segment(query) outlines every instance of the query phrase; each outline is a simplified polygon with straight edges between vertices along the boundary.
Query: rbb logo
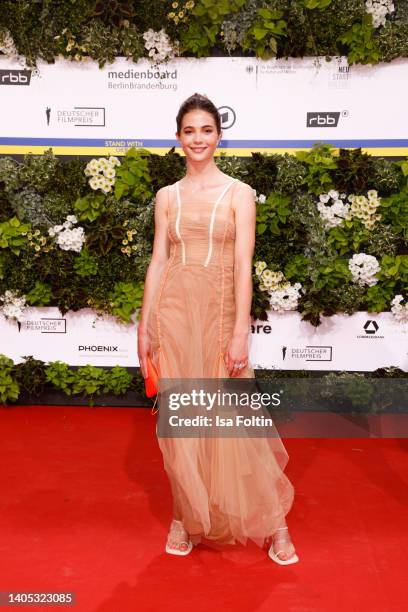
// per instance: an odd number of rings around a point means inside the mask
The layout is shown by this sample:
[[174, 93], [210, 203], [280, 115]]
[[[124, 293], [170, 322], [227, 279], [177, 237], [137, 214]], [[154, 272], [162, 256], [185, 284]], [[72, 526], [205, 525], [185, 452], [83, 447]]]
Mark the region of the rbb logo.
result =
[[366, 334], [374, 334], [378, 331], [379, 327], [376, 321], [374, 320], [367, 320], [365, 324], [364, 325], [364, 329]]
[[25, 86], [30, 85], [31, 75], [31, 70], [20, 70], [16, 69], [14, 70], [0, 70], [0, 85], [23, 85]]
[[339, 119], [340, 112], [307, 112], [307, 127], [337, 127]]

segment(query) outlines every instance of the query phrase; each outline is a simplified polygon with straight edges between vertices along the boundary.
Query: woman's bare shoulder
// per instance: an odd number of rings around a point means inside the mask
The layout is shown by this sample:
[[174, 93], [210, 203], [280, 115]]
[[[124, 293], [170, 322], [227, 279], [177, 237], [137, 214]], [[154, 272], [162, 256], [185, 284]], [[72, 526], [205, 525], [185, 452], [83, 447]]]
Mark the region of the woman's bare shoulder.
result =
[[236, 190], [238, 190], [239, 189], [241, 193], [245, 193], [249, 195], [253, 195], [254, 194], [254, 190], [252, 186], [245, 182], [239, 179], [236, 179]]
[[173, 184], [166, 185], [157, 190], [155, 197], [156, 201], [160, 202], [163, 201], [167, 201], [169, 197], [171, 198], [173, 193], [175, 193], [175, 183]]
[[170, 185], [166, 185], [157, 190], [156, 195], [162, 196], [166, 194], [170, 191], [174, 190], [175, 186], [175, 184], [168, 184]]
[[237, 179], [235, 187], [233, 194], [232, 203], [232, 207], [235, 213], [238, 207], [247, 207], [250, 203], [255, 201], [255, 190], [247, 183], [239, 179]]

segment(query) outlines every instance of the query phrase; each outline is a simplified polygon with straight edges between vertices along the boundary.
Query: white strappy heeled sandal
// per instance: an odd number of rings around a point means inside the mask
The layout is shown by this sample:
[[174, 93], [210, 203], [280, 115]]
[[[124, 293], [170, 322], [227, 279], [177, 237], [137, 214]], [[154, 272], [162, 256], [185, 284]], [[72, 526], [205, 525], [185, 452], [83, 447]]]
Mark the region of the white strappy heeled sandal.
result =
[[272, 537], [272, 543], [268, 552], [268, 555], [272, 560], [281, 565], [287, 565], [295, 563], [299, 561], [298, 555], [294, 552], [292, 556], [286, 559], [283, 559], [278, 556], [281, 553], [287, 553], [282, 546], [282, 544], [293, 544], [290, 537], [287, 526], [284, 527], [278, 528]]
[[165, 549], [167, 553], [175, 555], [184, 556], [188, 555], [191, 551], [193, 549], [193, 545], [189, 538], [187, 533], [183, 526], [182, 521], [177, 520], [173, 519], [170, 527], [170, 531], [168, 537]]

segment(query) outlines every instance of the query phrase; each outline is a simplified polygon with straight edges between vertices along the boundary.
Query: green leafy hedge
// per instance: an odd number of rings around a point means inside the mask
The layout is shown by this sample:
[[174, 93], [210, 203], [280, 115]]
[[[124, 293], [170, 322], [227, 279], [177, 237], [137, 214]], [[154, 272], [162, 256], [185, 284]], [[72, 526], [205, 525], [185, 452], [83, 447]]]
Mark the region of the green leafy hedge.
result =
[[381, 24], [375, 24], [363, 0], [142, 0], [136, 3], [132, 0], [74, 0], [57, 2], [49, 0], [2, 0], [0, 15], [0, 46], [8, 57], [18, 54], [25, 58], [28, 66], [36, 66], [38, 58], [52, 64], [58, 56], [78, 61], [88, 57], [98, 61], [101, 67], [121, 55], [136, 61], [143, 57], [152, 57], [144, 35], [148, 31], [163, 32], [170, 51], [164, 57], [154, 58], [162, 61], [175, 54], [200, 57], [216, 54], [255, 55], [259, 57], [348, 56], [349, 63], [374, 63], [408, 56], [408, 8], [406, 0], [394, 0], [394, 9]]
[[[321, 314], [350, 313], [360, 310], [376, 312], [390, 310], [391, 299], [398, 294], [406, 297], [408, 290], [408, 167], [407, 161], [393, 162], [363, 154], [360, 149], [339, 150], [330, 145], [316, 143], [310, 151], [284, 155], [255, 153], [249, 158], [216, 156], [216, 163], [222, 171], [251, 185], [257, 192], [257, 233], [254, 262], [263, 261], [272, 274], [283, 275], [286, 282], [302, 284], [302, 292], [297, 308], [304, 319], [318, 326]], [[64, 163], [49, 150], [43, 155], [26, 155], [22, 161], [0, 157], [0, 302], [6, 291], [25, 298], [27, 304], [35, 306], [57, 306], [62, 313], [90, 307], [100, 314], [111, 314], [128, 323], [133, 313], [139, 311], [143, 295], [143, 284], [151, 255], [154, 232], [154, 192], [164, 185], [173, 183], [184, 175], [184, 159], [172, 149], [162, 156], [131, 148], [118, 164], [115, 182], [106, 192], [90, 187], [88, 167], [107, 162], [104, 158], [87, 163], [77, 158]], [[334, 227], [326, 228], [317, 207], [319, 195], [331, 190], [362, 196], [375, 189], [380, 199], [376, 220], [370, 222], [355, 216]], [[362, 286], [353, 281], [348, 265], [349, 259], [358, 252], [376, 257], [381, 267], [375, 286]], [[62, 228], [76, 217], [75, 227], [83, 229], [84, 241], [80, 250], [64, 250], [49, 233], [52, 227]], [[260, 286], [259, 277], [254, 271], [254, 293], [252, 316], [262, 320], [270, 308], [268, 294]]]
[[[61, 361], [46, 363], [31, 356], [25, 357], [23, 362], [14, 365], [13, 360], [0, 353], [0, 404], [16, 404], [22, 397], [22, 393], [31, 398], [41, 399], [41, 395], [47, 391], [59, 391], [67, 396], [67, 401], [75, 395], [86, 399], [91, 407], [102, 394], [122, 396], [129, 392], [135, 392], [144, 398], [144, 381], [139, 369], [134, 376], [122, 367], [104, 368], [90, 365], [74, 368]], [[378, 368], [375, 372], [328, 372], [321, 375], [321, 383], [302, 386], [302, 381], [318, 382], [315, 378], [316, 372], [303, 370], [297, 371], [256, 371], [256, 377], [259, 382], [260, 389], [270, 390], [269, 384], [278, 378], [289, 394], [287, 407], [292, 397], [295, 403], [294, 408], [299, 410], [299, 401], [306, 407], [309, 401], [316, 407], [316, 393], [321, 394], [327, 409], [330, 409], [330, 400], [334, 400], [334, 407], [345, 407], [360, 408], [367, 412], [373, 412], [377, 410], [390, 410], [394, 405], [399, 409], [406, 409], [397, 402], [406, 393], [408, 373], [396, 367]], [[373, 401], [373, 394], [378, 392], [385, 397], [378, 397], [377, 403]], [[397, 381], [394, 385], [381, 384], [382, 381], [388, 382]], [[288, 379], [287, 388], [285, 383], [282, 379]], [[305, 391], [310, 395], [305, 398]]]

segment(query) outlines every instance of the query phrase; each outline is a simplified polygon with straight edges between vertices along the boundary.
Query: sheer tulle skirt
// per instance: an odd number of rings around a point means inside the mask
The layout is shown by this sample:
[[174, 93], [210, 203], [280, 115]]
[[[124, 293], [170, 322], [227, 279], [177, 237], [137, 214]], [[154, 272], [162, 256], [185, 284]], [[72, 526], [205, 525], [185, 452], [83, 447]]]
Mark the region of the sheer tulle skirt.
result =
[[[276, 430], [274, 436], [265, 438], [157, 438], [172, 490], [175, 518], [181, 519], [194, 544], [204, 539], [220, 544], [240, 542], [244, 545], [249, 538], [260, 546], [279, 527], [285, 524], [285, 517], [293, 503], [294, 489], [284, 472], [289, 457]], [[152, 344], [152, 358], [161, 378], [229, 378], [224, 357], [235, 319], [235, 310], [232, 267], [225, 269], [223, 282], [217, 269], [213, 267], [169, 265], [162, 282], [164, 289], [149, 318], [149, 333]], [[250, 364], [239, 375], [244, 378], [254, 378], [254, 371]]]

